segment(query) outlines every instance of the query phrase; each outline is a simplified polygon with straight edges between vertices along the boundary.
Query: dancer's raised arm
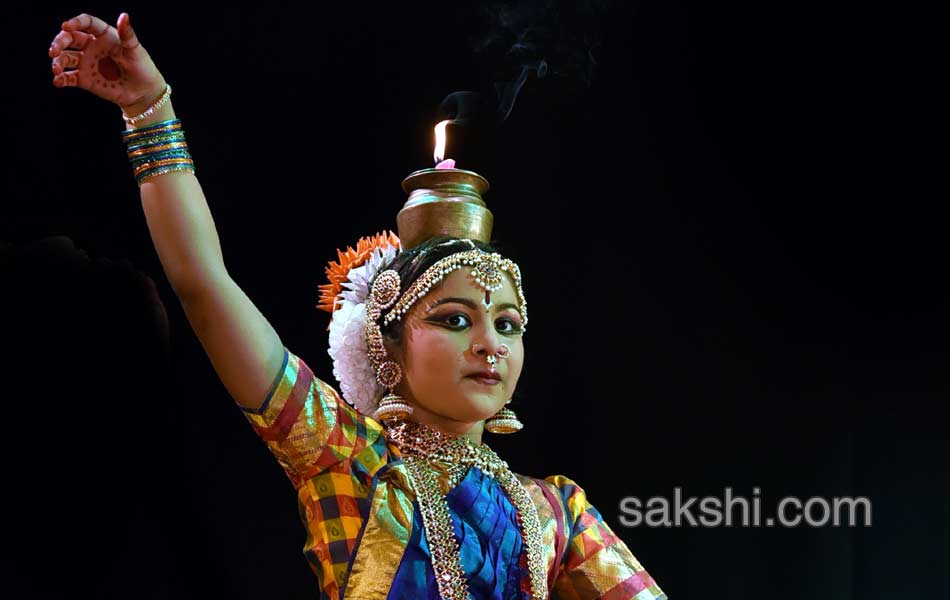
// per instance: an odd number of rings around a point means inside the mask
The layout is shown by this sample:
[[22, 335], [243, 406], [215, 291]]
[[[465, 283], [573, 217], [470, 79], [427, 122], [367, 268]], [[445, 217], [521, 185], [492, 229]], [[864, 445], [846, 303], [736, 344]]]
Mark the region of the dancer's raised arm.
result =
[[[151, 237], [166, 275], [221, 380], [237, 403], [254, 409], [262, 403], [283, 359], [283, 345], [272, 326], [230, 277], [224, 264], [217, 231], [202, 189], [192, 170], [180, 170], [152, 176], [146, 170], [140, 184], [141, 199]], [[50, 46], [49, 55], [52, 59], [53, 84], [58, 87], [79, 87], [118, 105], [134, 122], [128, 124], [127, 131], [140, 130], [176, 118], [165, 80], [131, 28], [129, 16], [123, 12], [114, 27], [94, 16], [82, 14], [66, 21]]]

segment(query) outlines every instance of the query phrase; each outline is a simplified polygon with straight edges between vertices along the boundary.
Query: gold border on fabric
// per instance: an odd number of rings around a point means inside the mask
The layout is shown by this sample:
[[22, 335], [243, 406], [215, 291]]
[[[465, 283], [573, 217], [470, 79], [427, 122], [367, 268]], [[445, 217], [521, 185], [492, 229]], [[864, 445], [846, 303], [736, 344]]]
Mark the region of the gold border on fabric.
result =
[[245, 408], [241, 409], [252, 425], [259, 429], [265, 429], [276, 421], [296, 383], [299, 371], [299, 359], [285, 347], [282, 366], [274, 378], [268, 393], [262, 402], [261, 408], [255, 409]]
[[403, 489], [408, 483], [403, 464], [395, 464], [379, 477], [375, 489], [369, 514], [346, 585], [343, 599], [364, 600], [386, 600], [411, 535], [413, 520], [413, 507], [411, 499]]

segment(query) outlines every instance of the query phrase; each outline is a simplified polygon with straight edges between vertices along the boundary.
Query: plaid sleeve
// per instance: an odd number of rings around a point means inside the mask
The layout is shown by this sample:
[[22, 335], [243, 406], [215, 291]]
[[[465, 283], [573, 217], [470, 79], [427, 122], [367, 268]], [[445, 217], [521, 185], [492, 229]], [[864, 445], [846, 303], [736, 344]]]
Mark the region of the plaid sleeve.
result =
[[333, 387], [317, 378], [303, 360], [284, 348], [283, 364], [276, 375], [270, 390], [259, 409], [241, 408], [255, 431], [265, 442], [297, 490], [310, 479], [337, 465], [358, 456], [359, 460], [345, 466], [372, 471], [376, 465], [366, 464], [383, 460], [380, 449], [385, 447], [381, 424], [367, 418], [341, 399]]
[[603, 520], [598, 510], [589, 503], [584, 490], [569, 478], [559, 475], [544, 479], [557, 487], [571, 524], [568, 544], [553, 589], [553, 599], [566, 600], [667, 600], [666, 595], [623, 542]]

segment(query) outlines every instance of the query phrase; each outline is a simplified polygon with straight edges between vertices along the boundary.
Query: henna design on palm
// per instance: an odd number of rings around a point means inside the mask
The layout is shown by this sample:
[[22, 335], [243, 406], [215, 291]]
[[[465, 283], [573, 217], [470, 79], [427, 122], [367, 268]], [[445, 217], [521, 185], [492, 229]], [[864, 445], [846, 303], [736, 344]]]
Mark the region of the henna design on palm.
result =
[[106, 88], [115, 89], [119, 88], [122, 83], [125, 83], [125, 78], [121, 69], [114, 59], [102, 50], [95, 58], [95, 68], [91, 74], [95, 84], [101, 85]]

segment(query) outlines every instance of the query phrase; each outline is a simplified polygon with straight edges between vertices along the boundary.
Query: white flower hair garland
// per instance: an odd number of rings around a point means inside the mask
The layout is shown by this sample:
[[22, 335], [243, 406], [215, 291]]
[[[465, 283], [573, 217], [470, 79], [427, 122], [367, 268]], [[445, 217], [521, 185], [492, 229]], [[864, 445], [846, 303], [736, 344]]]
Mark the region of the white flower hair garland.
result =
[[326, 271], [331, 283], [321, 286], [321, 301], [317, 308], [333, 313], [329, 328], [329, 354], [333, 361], [333, 374], [340, 384], [340, 389], [344, 399], [365, 415], [372, 415], [385, 391], [377, 382], [375, 373], [367, 355], [367, 346], [365, 334], [366, 314], [365, 306], [372, 282], [378, 272], [392, 263], [400, 249], [399, 241], [393, 232], [360, 239], [356, 250], [348, 247], [346, 252], [338, 251], [339, 262], [331, 262]]

